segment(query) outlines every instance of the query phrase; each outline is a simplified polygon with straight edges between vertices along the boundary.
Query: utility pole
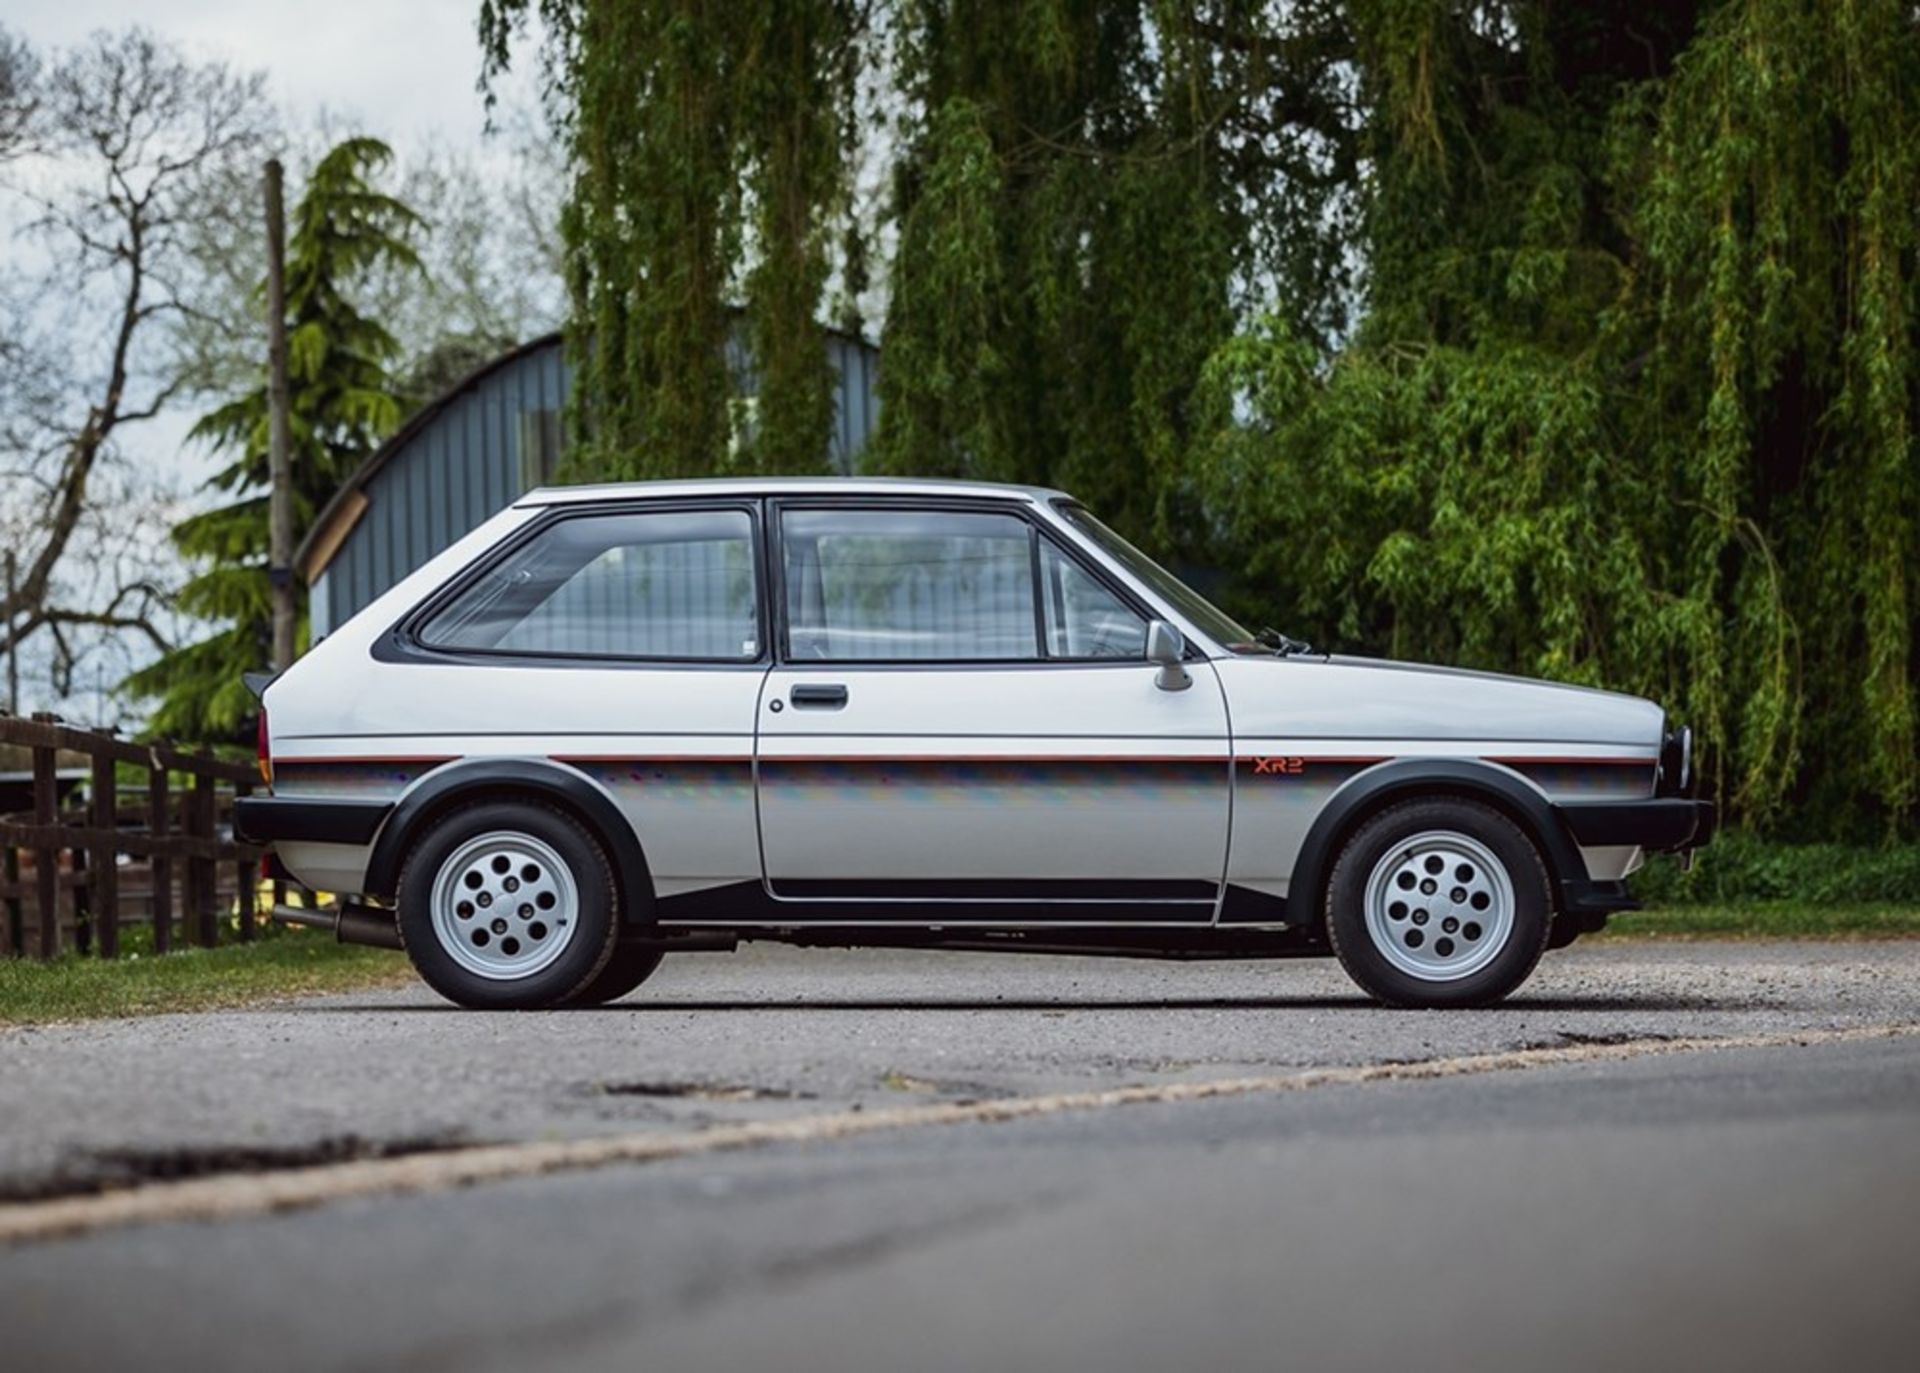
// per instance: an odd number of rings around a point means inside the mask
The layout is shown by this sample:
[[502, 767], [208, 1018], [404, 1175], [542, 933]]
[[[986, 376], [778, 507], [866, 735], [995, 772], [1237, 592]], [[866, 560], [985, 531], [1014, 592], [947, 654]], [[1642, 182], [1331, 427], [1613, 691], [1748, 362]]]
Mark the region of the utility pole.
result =
[[7, 612], [7, 663], [8, 713], [16, 717], [19, 713], [18, 643], [14, 634], [14, 602], [16, 594], [16, 553], [10, 549], [5, 552], [5, 589]]
[[265, 191], [268, 245], [269, 382], [270, 436], [269, 577], [272, 596], [272, 667], [277, 673], [291, 666], [294, 654], [295, 606], [292, 565], [291, 436], [286, 326], [285, 273], [285, 230], [281, 163], [276, 158], [265, 163]]

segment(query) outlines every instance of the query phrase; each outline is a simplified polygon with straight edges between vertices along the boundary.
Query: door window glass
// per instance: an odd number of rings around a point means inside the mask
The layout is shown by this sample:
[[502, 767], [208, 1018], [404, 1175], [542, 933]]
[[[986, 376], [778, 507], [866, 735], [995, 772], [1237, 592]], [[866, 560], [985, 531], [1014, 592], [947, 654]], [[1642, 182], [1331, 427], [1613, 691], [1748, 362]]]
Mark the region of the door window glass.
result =
[[831, 511], [791, 510], [783, 515], [782, 534], [789, 649], [794, 661], [981, 660], [1031, 660], [1038, 657], [1030, 525], [1016, 516], [979, 512], [868, 509]]
[[1041, 592], [1044, 615], [1047, 656], [1062, 659], [1145, 659], [1146, 621], [1088, 571], [1047, 539], [1040, 543]]
[[685, 510], [575, 516], [556, 521], [498, 563], [420, 627], [418, 636], [425, 645], [446, 649], [540, 655], [703, 660], [753, 660], [760, 653], [752, 518], [743, 510]]

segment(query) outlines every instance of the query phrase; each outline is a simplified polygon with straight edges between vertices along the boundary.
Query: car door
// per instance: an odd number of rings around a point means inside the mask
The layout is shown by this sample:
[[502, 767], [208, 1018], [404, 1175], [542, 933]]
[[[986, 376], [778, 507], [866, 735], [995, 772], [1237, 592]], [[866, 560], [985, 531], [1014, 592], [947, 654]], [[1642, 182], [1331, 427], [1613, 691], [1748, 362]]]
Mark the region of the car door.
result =
[[761, 694], [756, 741], [756, 776], [765, 884], [787, 919], [935, 922], [1205, 922], [1212, 918], [1224, 868], [1230, 778], [1227, 715], [1212, 665], [1195, 658], [1188, 690], [1162, 690], [1144, 656], [1148, 612], [1093, 564], [1081, 561], [1016, 503], [788, 502], [773, 507], [779, 656]]

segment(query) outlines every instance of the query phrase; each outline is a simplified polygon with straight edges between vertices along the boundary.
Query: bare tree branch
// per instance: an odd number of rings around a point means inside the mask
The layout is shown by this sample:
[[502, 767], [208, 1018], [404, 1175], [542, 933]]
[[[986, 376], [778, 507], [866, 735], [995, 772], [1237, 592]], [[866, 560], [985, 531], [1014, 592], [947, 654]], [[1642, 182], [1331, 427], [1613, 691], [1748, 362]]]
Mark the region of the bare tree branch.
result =
[[101, 573], [118, 575], [122, 560], [106, 555], [88, 568], [89, 595], [106, 595], [106, 604], [76, 602], [64, 569], [95, 506], [98, 477], [121, 429], [163, 414], [180, 390], [177, 366], [153, 352], [166, 339], [168, 318], [194, 308], [185, 289], [194, 265], [182, 244], [182, 229], [204, 213], [209, 188], [234, 185], [249, 173], [268, 121], [261, 78], [237, 76], [221, 65], [192, 62], [153, 34], [138, 30], [99, 36], [53, 60], [43, 76], [9, 35], [0, 30], [0, 185], [33, 213], [25, 233], [49, 264], [42, 282], [0, 281], [25, 296], [6, 308], [0, 324], [31, 323], [58, 306], [66, 336], [35, 342], [8, 328], [0, 345], [0, 402], [21, 401], [24, 408], [0, 418], [0, 440], [26, 468], [7, 505], [20, 571], [11, 597], [0, 587], [0, 648], [45, 630], [54, 641], [57, 679], [71, 669], [76, 628], [130, 631], [163, 650], [169, 643], [155, 616], [168, 600], [150, 581], [103, 586]]

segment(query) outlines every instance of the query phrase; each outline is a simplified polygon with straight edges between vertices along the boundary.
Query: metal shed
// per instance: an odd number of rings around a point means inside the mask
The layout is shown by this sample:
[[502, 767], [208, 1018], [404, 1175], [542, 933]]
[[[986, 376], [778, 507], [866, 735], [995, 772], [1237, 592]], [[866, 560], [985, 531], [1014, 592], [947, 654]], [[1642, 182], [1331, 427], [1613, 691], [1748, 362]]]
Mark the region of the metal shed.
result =
[[[295, 558], [310, 591], [311, 632], [317, 640], [523, 492], [551, 480], [561, 457], [569, 376], [560, 334], [533, 340], [485, 364], [414, 415], [354, 473], [320, 513]], [[831, 470], [851, 473], [877, 422], [878, 349], [855, 335], [827, 329], [822, 335], [835, 378], [836, 421], [827, 452]], [[736, 342], [728, 350], [748, 404], [754, 391], [751, 365]]]

